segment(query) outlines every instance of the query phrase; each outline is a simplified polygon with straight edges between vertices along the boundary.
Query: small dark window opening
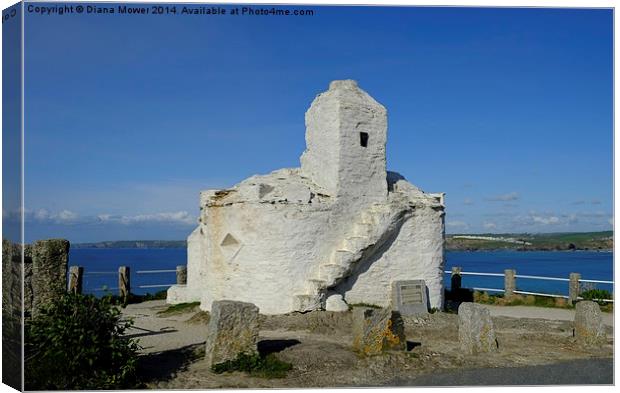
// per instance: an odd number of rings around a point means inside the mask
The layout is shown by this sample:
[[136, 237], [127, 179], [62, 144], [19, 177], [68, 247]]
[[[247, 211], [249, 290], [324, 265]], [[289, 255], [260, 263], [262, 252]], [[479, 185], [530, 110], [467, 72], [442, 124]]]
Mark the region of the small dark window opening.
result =
[[368, 143], [368, 139], [369, 137], [368, 133], [364, 132], [360, 132], [360, 143], [362, 147], [367, 147]]

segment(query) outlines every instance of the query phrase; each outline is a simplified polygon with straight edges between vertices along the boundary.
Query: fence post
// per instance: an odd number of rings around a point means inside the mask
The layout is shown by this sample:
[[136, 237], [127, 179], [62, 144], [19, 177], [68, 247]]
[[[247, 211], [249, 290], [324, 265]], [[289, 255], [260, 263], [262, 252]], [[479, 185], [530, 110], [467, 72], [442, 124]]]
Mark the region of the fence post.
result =
[[75, 294], [81, 294], [83, 285], [83, 276], [84, 268], [79, 266], [71, 266], [69, 270], [69, 292]]
[[462, 268], [460, 267], [456, 267], [456, 266], [451, 268], [451, 286], [450, 290], [452, 294], [455, 294], [460, 291], [461, 287], [462, 279], [461, 274]]
[[180, 265], [176, 267], [176, 281], [177, 285], [186, 285], [187, 283], [187, 269], [186, 265]]
[[580, 289], [580, 285], [579, 281], [581, 277], [580, 273], [570, 273], [569, 280], [569, 304], [574, 304], [577, 300], [579, 295]]
[[507, 298], [513, 296], [516, 289], [516, 270], [512, 269], [505, 269], [504, 272], [504, 296]]
[[127, 303], [129, 297], [130, 291], [130, 268], [127, 266], [120, 266], [119, 269], [119, 295], [123, 303]]

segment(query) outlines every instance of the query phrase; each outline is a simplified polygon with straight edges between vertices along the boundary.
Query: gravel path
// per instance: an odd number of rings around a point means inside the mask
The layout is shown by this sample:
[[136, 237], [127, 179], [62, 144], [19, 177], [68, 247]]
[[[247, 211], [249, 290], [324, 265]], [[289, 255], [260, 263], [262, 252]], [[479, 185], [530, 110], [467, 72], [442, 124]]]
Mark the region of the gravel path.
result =
[[128, 305], [123, 311], [123, 316], [133, 319], [134, 323], [133, 327], [129, 330], [127, 336], [139, 340], [139, 345], [143, 348], [142, 353], [147, 354], [172, 350], [205, 342], [206, 332], [206, 325], [202, 324], [190, 324], [186, 322], [194, 313], [183, 313], [167, 315], [164, 317], [157, 313], [164, 310], [168, 307], [164, 300], [156, 300], [141, 303]]
[[[575, 310], [555, 308], [538, 307], [528, 306], [499, 306], [480, 304], [490, 310], [491, 316], [501, 316], [517, 318], [527, 318], [551, 320], [562, 321], [574, 321]], [[602, 313], [603, 323], [608, 326], [613, 326], [613, 313]]]
[[160, 313], [168, 308], [164, 301], [150, 301], [126, 306], [122, 315], [134, 319], [134, 327], [127, 335], [140, 340], [142, 356], [139, 369], [140, 378], [149, 389], [279, 388], [301, 388], [371, 386], [459, 386], [488, 385], [613, 384], [611, 368], [613, 353], [613, 315], [603, 313], [607, 329], [607, 341], [601, 348], [582, 348], [576, 343], [572, 333], [573, 310], [519, 306], [484, 306], [491, 310], [500, 348], [499, 352], [474, 355], [463, 354], [458, 348], [458, 315], [450, 313], [438, 313], [416, 318], [404, 318], [409, 351], [393, 352], [368, 358], [360, 357], [350, 349], [352, 313], [317, 312], [274, 316], [262, 316], [258, 347], [262, 354], [273, 353], [280, 359], [292, 364], [293, 368], [284, 379], [264, 379], [238, 372], [214, 374], [203, 360], [206, 331], [205, 313], [200, 313], [196, 306], [177, 313]]
[[463, 370], [426, 375], [411, 379], [407, 378], [400, 378], [390, 381], [389, 386], [486, 386], [525, 385], [590, 385], [599, 384], [610, 385], [614, 383], [613, 366], [613, 358], [600, 359], [574, 360], [547, 365], [516, 367], [486, 368]]

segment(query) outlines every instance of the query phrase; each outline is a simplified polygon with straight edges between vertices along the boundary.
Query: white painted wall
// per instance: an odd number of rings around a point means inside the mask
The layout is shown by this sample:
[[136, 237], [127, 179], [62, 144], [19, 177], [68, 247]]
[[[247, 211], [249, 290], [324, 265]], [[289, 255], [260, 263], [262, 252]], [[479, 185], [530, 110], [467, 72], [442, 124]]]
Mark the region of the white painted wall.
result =
[[[444, 239], [443, 196], [424, 193], [394, 172], [387, 173], [385, 167], [385, 147], [387, 127], [386, 110], [352, 81], [337, 81], [330, 83], [330, 90], [318, 96], [306, 114], [306, 134], [307, 148], [301, 158], [301, 168], [289, 168], [250, 177], [229, 190], [208, 190], [200, 193], [201, 223], [188, 238], [188, 285], [174, 286], [168, 292], [168, 303], [175, 303], [200, 300], [202, 310], [210, 310], [213, 301], [227, 299], [255, 303], [264, 314], [277, 314], [300, 310], [295, 296], [315, 290], [309, 284], [338, 248], [367, 211], [378, 227], [368, 239], [387, 239], [382, 245], [365, 248], [362, 259], [350, 262], [351, 276], [340, 281], [327, 294], [341, 294], [348, 303], [367, 303], [388, 306], [392, 282], [396, 280], [425, 279], [429, 292], [430, 306], [440, 308], [443, 302], [443, 243]], [[360, 145], [360, 132], [367, 132], [369, 136], [367, 148]], [[384, 225], [397, 214], [406, 217], [397, 224]]]

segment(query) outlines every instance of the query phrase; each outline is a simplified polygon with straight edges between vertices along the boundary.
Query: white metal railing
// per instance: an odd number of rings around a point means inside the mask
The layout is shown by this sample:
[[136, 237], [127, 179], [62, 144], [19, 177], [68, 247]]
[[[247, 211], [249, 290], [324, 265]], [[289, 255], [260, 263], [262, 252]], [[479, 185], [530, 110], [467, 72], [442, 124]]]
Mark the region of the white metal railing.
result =
[[497, 292], [504, 292], [504, 289], [486, 288], [475, 287], [471, 289], [473, 289], [479, 291]]
[[564, 298], [568, 299], [570, 297], [569, 296], [553, 294], [542, 293], [525, 291], [515, 290], [514, 293], [528, 295], [543, 296], [547, 297]]
[[[123, 274], [129, 274], [129, 268], [123, 267], [127, 270], [121, 273], [121, 269], [119, 267], [119, 271], [84, 271], [84, 269], [78, 267], [74, 274], [80, 278], [74, 278], [81, 283], [73, 288], [78, 291], [82, 291], [82, 276], [118, 275], [119, 279], [119, 286], [114, 287], [105, 285], [101, 287], [92, 288], [88, 288], [88, 290], [95, 292], [117, 291], [129, 293], [130, 289], [128, 277], [123, 279]], [[183, 282], [183, 268], [179, 271], [177, 266], [177, 269], [140, 270], [131, 273], [139, 275], [150, 274], [177, 273], [177, 282], [173, 283], [159, 284], [152, 284], [136, 285], [137, 288], [167, 288], [180, 283], [181, 285]], [[69, 272], [70, 280], [74, 273]], [[69, 287], [71, 288], [71, 283], [69, 283]]]
[[614, 282], [612, 281], [597, 280], [593, 280], [579, 279], [580, 282], [598, 283], [605, 284], [614, 284]]
[[176, 284], [152, 284], [150, 285], [139, 285], [138, 288], [153, 288], [166, 287], [170, 287]]
[[[172, 273], [176, 273], [176, 270], [170, 269], [166, 269], [162, 270], [142, 270], [134, 272], [137, 274], [151, 274]], [[150, 284], [146, 285], [139, 285], [136, 287], [144, 289], [149, 288], [157, 288], [170, 287], [176, 284]]]
[[571, 280], [567, 278], [549, 277], [538, 276], [524, 275], [515, 275], [515, 278], [535, 279], [540, 280], [561, 281], [569, 282]]
[[[515, 274], [514, 278], [554, 281], [570, 282], [571, 278], [551, 277], [528, 275], [523, 275]], [[519, 294], [541, 296], [570, 299], [570, 296], [554, 294], [535, 292], [516, 290], [512, 292]], [[458, 274], [468, 276], [482, 276], [501, 277], [505, 277], [504, 273], [471, 272], [459, 271]], [[607, 284], [613, 285], [614, 281], [582, 279], [580, 278], [577, 282]], [[472, 289], [477, 291], [498, 292], [505, 292], [506, 289], [474, 287]], [[594, 301], [614, 303], [614, 299], [591, 299]], [[452, 270], [445, 270], [444, 274], [452, 274]], [[578, 295], [575, 299], [582, 300], [583, 298]]]

